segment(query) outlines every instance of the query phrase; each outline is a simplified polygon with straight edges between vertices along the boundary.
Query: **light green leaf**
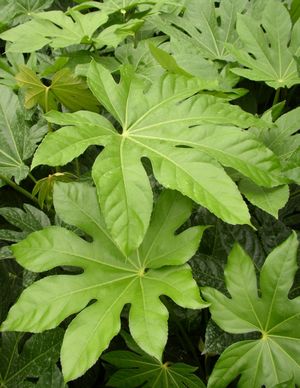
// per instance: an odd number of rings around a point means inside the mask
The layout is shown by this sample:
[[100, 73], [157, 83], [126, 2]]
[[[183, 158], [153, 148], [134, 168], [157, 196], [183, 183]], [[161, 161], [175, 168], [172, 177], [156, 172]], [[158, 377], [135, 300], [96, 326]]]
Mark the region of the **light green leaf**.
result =
[[198, 368], [182, 363], [162, 363], [142, 352], [137, 353], [126, 351], [113, 351], [102, 356], [103, 359], [120, 369], [108, 380], [108, 385], [112, 387], [125, 388], [129, 387], [133, 388], [142, 386], [146, 388], [155, 388], [171, 387], [186, 388], [204, 388], [205, 386], [203, 382], [195, 375], [192, 373]]
[[261, 334], [261, 338], [257, 340], [242, 341], [232, 345], [224, 351], [215, 366], [208, 384], [209, 388], [224, 388], [239, 375], [241, 376], [237, 385], [242, 388], [259, 388], [263, 385], [269, 387], [285, 382], [294, 376], [296, 382], [300, 381], [300, 349], [299, 345], [300, 337], [299, 327], [300, 309], [300, 297], [289, 299], [288, 294], [293, 283], [297, 268], [296, 256], [298, 244], [295, 232], [289, 238], [271, 252], [267, 258], [261, 270], [259, 283], [261, 296], [258, 292], [257, 283], [254, 266], [252, 261], [239, 245], [235, 245], [229, 256], [225, 271], [226, 285], [231, 298], [227, 297], [215, 289], [206, 287], [203, 290], [203, 296], [211, 303], [210, 310], [213, 320], [224, 330], [230, 333], [244, 333], [257, 331]]
[[231, 69], [234, 73], [246, 78], [256, 81], [264, 81], [268, 85], [276, 89], [282, 87], [290, 87], [296, 84], [300, 83], [295, 57], [299, 56], [300, 52], [299, 44], [300, 28], [299, 20], [292, 29], [290, 16], [285, 6], [279, 0], [273, 0], [268, 2], [263, 12], [262, 19], [259, 21], [248, 15], [239, 15], [237, 22], [237, 31], [244, 46], [240, 49], [233, 46], [234, 45], [227, 46], [230, 51], [235, 57], [240, 64], [246, 67], [246, 69], [238, 68]]
[[185, 45], [185, 41], [190, 46], [194, 47], [202, 57], [215, 60], [232, 60], [232, 56], [228, 52], [226, 43], [234, 43], [239, 39], [235, 27], [237, 14], [244, 11], [248, 2], [244, 0], [233, 0], [221, 1], [216, 9], [214, 0], [189, 0], [186, 4], [186, 11], [182, 17], [170, 15], [155, 17], [151, 20], [155, 26], [175, 40], [181, 40]]
[[33, 20], [13, 28], [1, 34], [0, 38], [12, 42], [9, 48], [10, 52], [32, 52], [40, 49], [48, 44], [55, 49], [65, 47], [76, 44], [91, 44], [93, 35], [96, 30], [108, 20], [108, 16], [104, 13], [100, 11], [89, 13], [84, 15], [77, 11], [69, 11], [72, 16], [68, 16], [61, 11], [56, 10], [33, 14]]
[[39, 103], [46, 112], [52, 109], [57, 109], [57, 101], [61, 102], [65, 107], [72, 111], [83, 109], [94, 111], [98, 111], [98, 103], [97, 101], [88, 89], [86, 83], [81, 79], [75, 76], [70, 69], [64, 68], [54, 74], [53, 78], [49, 86], [44, 85], [34, 71], [25, 66], [20, 66], [20, 72], [16, 75], [16, 79], [19, 85], [25, 89], [25, 107], [28, 109]]
[[29, 169], [24, 162], [32, 155], [36, 147], [36, 143], [41, 139], [44, 133], [44, 130], [39, 130], [39, 124], [30, 128], [28, 124], [25, 120], [25, 114], [17, 96], [12, 91], [10, 88], [4, 86], [0, 86], [0, 173], [10, 178], [13, 176], [18, 183], [27, 176]]
[[[47, 136], [42, 143], [34, 156], [33, 167], [40, 164], [59, 165], [66, 164], [81, 153], [91, 144], [100, 144], [106, 146], [105, 151], [101, 153], [93, 168], [93, 176], [98, 192], [100, 203], [106, 222], [113, 237], [124, 252], [128, 253], [137, 248], [142, 240], [149, 221], [151, 210], [151, 197], [148, 183], [140, 163], [143, 157], [150, 159], [157, 179], [166, 186], [180, 191], [208, 209], [227, 222], [232, 223], [250, 223], [248, 210], [235, 185], [225, 173], [221, 165], [234, 168], [260, 185], [270, 187], [279, 185], [286, 182], [281, 177], [279, 162], [274, 155], [247, 132], [240, 129], [251, 126], [264, 127], [268, 124], [221, 99], [205, 94], [198, 93], [203, 85], [197, 78], [188, 78], [174, 74], [165, 74], [148, 88], [140, 77], [135, 76], [131, 67], [127, 66], [122, 69], [120, 82], [117, 84], [107, 69], [93, 62], [88, 73], [88, 83], [92, 91], [99, 101], [122, 127], [122, 134], [115, 130], [99, 130], [97, 123], [94, 130], [92, 124], [105, 119], [87, 112], [74, 114], [50, 113], [45, 116], [51, 122], [67, 126]], [[128, 241], [129, 229], [135, 230], [135, 234]], [[216, 188], [213, 183], [217, 179], [223, 182]], [[224, 195], [211, 196], [220, 189]], [[137, 215], [136, 205], [140, 211]], [[140, 178], [134, 177], [137, 172]], [[102, 160], [106, 167], [101, 166]], [[135, 190], [130, 186], [134, 183]]]
[[242, 193], [251, 203], [277, 218], [278, 218], [278, 212], [287, 202], [289, 198], [289, 189], [288, 185], [281, 186], [273, 188], [269, 188], [261, 187], [250, 181], [246, 179], [242, 179], [239, 184], [239, 188]]
[[23, 388], [28, 381], [25, 380], [28, 378], [37, 378], [47, 371], [50, 367], [56, 363], [59, 357], [59, 350], [61, 345], [63, 334], [63, 330], [58, 328], [54, 330], [46, 333], [34, 335], [24, 343], [22, 352], [19, 354], [18, 348], [23, 336], [21, 333], [3, 333], [1, 338], [0, 367], [1, 386], [9, 388]]
[[[83, 269], [83, 273], [76, 275], [58, 275], [45, 277], [27, 288], [10, 311], [8, 317], [1, 327], [2, 330], [40, 332], [54, 327], [72, 314], [79, 313], [72, 321], [66, 332], [62, 346], [61, 359], [65, 380], [72, 380], [78, 377], [94, 364], [100, 355], [108, 346], [111, 340], [120, 331], [120, 315], [124, 305], [130, 303], [129, 325], [132, 336], [141, 348], [152, 356], [160, 360], [167, 340], [167, 329], [168, 311], [159, 299], [160, 295], [166, 295], [183, 307], [196, 309], [206, 307], [199, 295], [198, 287], [193, 279], [189, 265], [185, 263], [196, 250], [205, 227], [195, 227], [175, 236], [184, 243], [185, 248], [172, 244], [179, 222], [173, 222], [181, 205], [185, 208], [180, 217], [182, 222], [188, 218], [191, 212], [191, 201], [178, 193], [166, 192], [161, 195], [157, 206], [169, 209], [169, 218], [165, 219], [161, 232], [165, 241], [170, 241], [170, 245], [166, 245], [166, 255], [162, 251], [159, 266], [157, 262], [152, 265], [144, 254], [152, 243], [155, 247], [157, 237], [155, 233], [161, 223], [160, 213], [154, 213], [148, 232], [140, 248], [129, 256], [124, 255], [110, 237], [99, 209], [95, 188], [81, 183], [60, 183], [55, 185], [54, 196], [54, 203], [56, 211], [60, 218], [67, 223], [76, 226], [92, 238], [92, 242], [87, 242], [68, 230], [60, 227], [52, 227], [33, 233], [21, 242], [13, 246], [14, 255], [19, 263], [31, 271], [36, 272], [46, 271], [57, 266], [74, 266]], [[174, 265], [173, 256], [180, 265]], [[168, 253], [173, 249], [172, 257]]]

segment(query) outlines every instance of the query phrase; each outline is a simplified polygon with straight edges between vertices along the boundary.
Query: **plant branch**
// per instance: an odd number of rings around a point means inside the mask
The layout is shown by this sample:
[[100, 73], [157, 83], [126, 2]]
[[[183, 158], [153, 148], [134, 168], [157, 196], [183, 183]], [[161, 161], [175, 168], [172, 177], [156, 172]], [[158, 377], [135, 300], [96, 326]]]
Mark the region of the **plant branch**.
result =
[[5, 176], [1, 174], [0, 175], [0, 179], [4, 181], [5, 183], [16, 191], [20, 193], [29, 199], [36, 204], [39, 205], [37, 198], [33, 196], [30, 192], [18, 185], [14, 182]]

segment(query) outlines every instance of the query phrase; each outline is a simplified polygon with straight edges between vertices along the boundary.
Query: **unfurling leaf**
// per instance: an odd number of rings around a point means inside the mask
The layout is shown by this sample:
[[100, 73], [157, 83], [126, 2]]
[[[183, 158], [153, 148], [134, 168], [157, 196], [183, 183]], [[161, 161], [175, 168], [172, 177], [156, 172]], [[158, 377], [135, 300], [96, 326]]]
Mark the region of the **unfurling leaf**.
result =
[[129, 325], [132, 336], [143, 350], [160, 361], [167, 340], [168, 326], [168, 311], [159, 298], [165, 294], [182, 307], [197, 309], [207, 306], [200, 297], [198, 288], [192, 276], [191, 269], [186, 263], [196, 251], [205, 227], [195, 226], [175, 235], [176, 231], [190, 215], [192, 203], [189, 199], [173, 191], [165, 191], [160, 197], [155, 209], [149, 229], [141, 246], [129, 256], [125, 256], [109, 235], [100, 212], [95, 189], [85, 184], [75, 183], [57, 183], [54, 192], [54, 205], [59, 217], [67, 223], [76, 226], [92, 238], [92, 242], [87, 242], [70, 231], [60, 227], [52, 227], [33, 233], [21, 242], [13, 246], [14, 255], [20, 264], [31, 271], [36, 272], [46, 271], [58, 266], [74, 266], [82, 269], [83, 273], [76, 275], [59, 275], [49, 276], [36, 282], [25, 290], [17, 302], [11, 309], [7, 319], [1, 326], [2, 331], [7, 330], [38, 332], [53, 328], [70, 315], [78, 313], [67, 329], [62, 346], [61, 359], [65, 380], [72, 380], [83, 374], [97, 359], [120, 329], [120, 315], [124, 305], [131, 304], [129, 316]]

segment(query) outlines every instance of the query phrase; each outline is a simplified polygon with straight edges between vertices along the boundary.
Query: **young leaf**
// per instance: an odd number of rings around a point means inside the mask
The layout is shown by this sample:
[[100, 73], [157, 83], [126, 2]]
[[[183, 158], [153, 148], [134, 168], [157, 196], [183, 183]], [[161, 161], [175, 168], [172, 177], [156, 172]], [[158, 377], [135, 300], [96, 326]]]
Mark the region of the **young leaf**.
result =
[[[109, 72], [99, 64], [92, 63], [88, 75], [88, 84], [99, 101], [118, 122], [122, 129], [122, 134], [118, 133], [105, 117], [87, 112], [80, 112], [73, 114], [49, 113], [46, 118], [51, 122], [67, 126], [47, 136], [41, 144], [33, 159], [32, 168], [41, 164], [64, 165], [80, 154], [91, 144], [105, 145], [105, 149], [98, 157], [93, 167], [93, 178], [97, 187], [101, 206], [107, 225], [113, 237], [124, 251], [128, 253], [137, 248], [142, 240], [148, 225], [152, 206], [152, 195], [147, 176], [141, 163], [142, 156], [150, 159], [156, 179], [166, 187], [180, 191], [208, 209], [228, 223], [250, 223], [248, 210], [235, 185], [220, 164], [234, 168], [260, 185], [271, 187], [282, 183], [278, 161], [270, 151], [238, 127], [265, 126], [259, 119], [220, 99], [206, 94], [196, 94], [201, 88], [197, 79], [171, 74], [164, 74], [146, 90], [144, 82], [133, 74], [133, 69], [127, 66], [122, 69], [120, 83], [116, 83]], [[227, 123], [237, 127], [227, 127]]]
[[1, 386], [9, 388], [22, 388], [26, 386], [26, 378], [37, 378], [47, 371], [50, 367], [56, 363], [59, 357], [59, 350], [61, 345], [63, 334], [63, 330], [58, 328], [56, 329], [45, 333], [33, 335], [30, 339], [26, 341], [22, 351], [19, 355], [18, 349], [20, 340], [22, 339], [22, 333], [3, 333], [1, 340], [0, 365], [0, 372]]
[[[205, 227], [194, 227], [174, 236], [176, 230], [190, 215], [192, 204], [190, 200], [175, 192], [167, 191], [162, 194], [141, 248], [127, 257], [118, 248], [107, 231], [99, 208], [95, 189], [85, 184], [75, 183], [57, 183], [54, 192], [54, 202], [57, 213], [62, 220], [69, 224], [74, 225], [93, 238], [92, 242], [85, 241], [69, 230], [59, 227], [52, 227], [33, 233], [21, 242], [13, 246], [15, 256], [21, 265], [34, 272], [46, 271], [57, 266], [75, 266], [83, 269], [83, 273], [78, 275], [63, 275], [46, 277], [27, 288], [10, 311], [7, 319], [1, 326], [2, 330], [10, 330], [40, 332], [54, 327], [70, 315], [79, 312], [67, 329], [62, 347], [61, 358], [65, 380], [72, 380], [83, 374], [97, 359], [120, 329], [120, 314], [125, 304], [130, 303], [129, 325], [132, 336], [141, 348], [152, 356], [160, 360], [167, 340], [167, 329], [168, 311], [158, 297], [165, 294], [183, 307], [196, 309], [206, 307], [199, 295], [198, 287], [193, 279], [190, 267], [186, 263], [196, 250]], [[159, 246], [160, 239], [165, 241], [164, 249]], [[169, 216], [161, 218], [160, 209]]]
[[234, 344], [225, 350], [216, 364], [209, 381], [208, 387], [215, 388], [224, 388], [240, 374], [239, 387], [254, 388], [264, 386], [271, 387], [284, 382], [294, 377], [296, 381], [300, 382], [300, 349], [299, 345], [300, 337], [299, 327], [300, 307], [300, 297], [289, 299], [288, 294], [293, 282], [297, 267], [296, 256], [298, 244], [296, 233], [293, 233], [286, 241], [272, 251], [267, 258], [260, 272], [260, 286], [261, 296], [258, 295], [257, 281], [254, 266], [252, 261], [239, 245], [235, 245], [229, 256], [225, 272], [227, 289], [231, 296], [231, 299], [213, 288], [204, 287], [203, 294], [211, 304], [210, 310], [213, 319], [222, 329], [230, 333], [244, 333], [257, 331], [261, 333], [261, 338], [257, 340], [242, 341]]
[[153, 24], [171, 37], [196, 48], [198, 52], [198, 56], [210, 59], [230, 61], [232, 58], [227, 49], [226, 43], [234, 43], [239, 39], [235, 27], [237, 14], [246, 10], [247, 1], [243, 0], [233, 0], [221, 1], [217, 9], [213, 0], [189, 0], [186, 4], [186, 10], [183, 17], [169, 15], [158, 17], [152, 19]]
[[57, 109], [57, 101], [61, 102], [65, 107], [72, 111], [83, 109], [94, 111], [98, 111], [99, 104], [89, 90], [85, 82], [74, 75], [70, 69], [64, 68], [54, 74], [53, 78], [49, 86], [44, 85], [33, 70], [23, 65], [24, 66], [20, 66], [20, 72], [16, 75], [16, 79], [19, 85], [25, 89], [25, 106], [28, 110], [37, 104], [41, 105], [44, 111], [46, 112], [52, 109]]
[[244, 47], [240, 49], [230, 45], [227, 46], [230, 51], [236, 58], [238, 62], [246, 67], [246, 69], [238, 68], [231, 69], [233, 72], [243, 77], [256, 81], [264, 81], [268, 85], [276, 89], [282, 87], [290, 87], [296, 84], [300, 83], [295, 57], [299, 56], [300, 52], [300, 22], [298, 21], [293, 28], [288, 11], [282, 2], [277, 0], [269, 0], [264, 10], [261, 21], [258, 21], [248, 15], [239, 15], [237, 22], [237, 31]]
[[18, 183], [27, 176], [29, 169], [24, 162], [27, 159], [32, 155], [36, 147], [36, 143], [40, 140], [44, 134], [44, 130], [39, 130], [38, 125], [30, 128], [25, 119], [24, 109], [22, 107], [17, 96], [12, 91], [10, 88], [0, 85], [0, 173], [10, 178], [13, 176]]
[[119, 370], [109, 379], [108, 384], [111, 387], [126, 388], [130, 387], [133, 388], [142, 386], [146, 388], [162, 387], [197, 388], [205, 388], [204, 384], [197, 376], [192, 373], [198, 368], [182, 363], [161, 363], [156, 359], [142, 352], [138, 354], [133, 352], [125, 351], [113, 351], [102, 356], [102, 359], [116, 366]]

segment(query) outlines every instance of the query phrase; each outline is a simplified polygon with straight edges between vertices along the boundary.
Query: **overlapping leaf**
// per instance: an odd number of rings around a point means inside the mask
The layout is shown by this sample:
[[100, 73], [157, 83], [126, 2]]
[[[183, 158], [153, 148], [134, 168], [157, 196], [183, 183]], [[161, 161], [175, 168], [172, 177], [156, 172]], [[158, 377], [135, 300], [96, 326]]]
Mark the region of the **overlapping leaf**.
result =
[[19, 85], [25, 89], [25, 106], [28, 110], [37, 104], [41, 105], [46, 112], [52, 109], [57, 109], [57, 100], [63, 104], [67, 108], [72, 111], [83, 109], [94, 111], [98, 111], [98, 105], [97, 101], [88, 89], [86, 83], [80, 78], [75, 76], [70, 69], [66, 68], [61, 69], [54, 75], [50, 85], [46, 87], [33, 70], [25, 66], [20, 66], [20, 72], [16, 75], [16, 79]]
[[[107, 70], [99, 64], [92, 63], [88, 75], [88, 84], [99, 101], [122, 127], [121, 135], [105, 117], [87, 112], [80, 112], [73, 114], [49, 113], [46, 119], [65, 127], [46, 137], [35, 154], [32, 167], [42, 164], [54, 165], [63, 165], [82, 153], [90, 144], [104, 145], [105, 149], [98, 157], [93, 167], [93, 178], [97, 186], [101, 207], [108, 227], [113, 237], [125, 252], [130, 252], [138, 246], [142, 240], [148, 225], [152, 207], [152, 195], [147, 176], [141, 162], [142, 157], [150, 158], [156, 179], [165, 186], [179, 191], [206, 207], [228, 223], [250, 223], [248, 211], [235, 185], [223, 169], [220, 164], [234, 168], [260, 185], [270, 187], [281, 184], [279, 164], [275, 156], [266, 148], [238, 127], [265, 126], [263, 122], [240, 109], [210, 95], [196, 93], [205, 86], [198, 79], [171, 74], [162, 76], [147, 89], [142, 81], [134, 75], [131, 67], [127, 66], [123, 68], [121, 81], [118, 85]], [[228, 123], [237, 127], [224, 126]]]
[[190, 267], [185, 263], [195, 253], [205, 227], [193, 227], [175, 236], [174, 233], [190, 214], [192, 204], [189, 199], [171, 191], [164, 192], [160, 198], [147, 234], [141, 247], [128, 257], [121, 252], [107, 232], [99, 208], [95, 189], [87, 185], [78, 183], [60, 183], [55, 186], [54, 202], [57, 213], [65, 222], [76, 226], [93, 238], [92, 242], [85, 241], [70, 231], [60, 227], [51, 227], [34, 233], [13, 247], [17, 261], [26, 268], [35, 272], [45, 271], [58, 266], [75, 266], [83, 269], [83, 273], [78, 275], [49, 276], [35, 283], [25, 290], [16, 304], [11, 309], [7, 319], [1, 326], [2, 330], [10, 330], [38, 332], [53, 328], [70, 315], [80, 312], [67, 329], [62, 348], [61, 358], [65, 379], [69, 380], [78, 377], [94, 364], [100, 355], [120, 329], [120, 314], [125, 304], [130, 303], [129, 325], [132, 336], [143, 350], [160, 360], [167, 340], [167, 329], [168, 311], [158, 297], [166, 294], [182, 307], [201, 309], [207, 305], [200, 298], [197, 285], [193, 279]]
[[13, 176], [18, 183], [27, 176], [29, 169], [24, 162], [31, 157], [36, 147], [37, 142], [41, 140], [45, 132], [44, 128], [39, 128], [38, 124], [30, 128], [25, 119], [24, 109], [21, 105], [17, 96], [8, 87], [0, 86], [0, 173], [9, 178]]
[[297, 69], [297, 63], [295, 57], [300, 56], [300, 21], [296, 22], [293, 28], [289, 13], [280, 0], [273, 0], [268, 2], [263, 12], [261, 22], [248, 15], [239, 15], [236, 29], [242, 42], [244, 47], [240, 49], [231, 45], [227, 46], [240, 64], [246, 67], [245, 69], [239, 68], [232, 69], [236, 74], [255, 81], [264, 81], [270, 86], [276, 89], [282, 87], [290, 87], [296, 84], [300, 83], [300, 78]]
[[244, 0], [233, 0], [221, 1], [217, 9], [213, 0], [189, 0], [186, 4], [186, 10], [183, 17], [168, 15], [160, 17], [154, 17], [152, 21], [156, 28], [160, 29], [174, 39], [182, 42], [182, 44], [194, 47], [199, 52], [197, 56], [215, 60], [231, 60], [233, 59], [226, 47], [226, 43], [236, 43], [238, 36], [235, 28], [237, 13], [244, 11], [248, 2]]
[[300, 151], [300, 136], [298, 132], [300, 128], [300, 108], [296, 108], [284, 114], [277, 119], [275, 123], [276, 125], [264, 130], [251, 129], [251, 132], [255, 134], [257, 138], [261, 141], [279, 157], [284, 167], [285, 173], [289, 178], [297, 183], [300, 183], [300, 169], [299, 165]]
[[46, 45], [49, 45], [55, 49], [67, 47], [71, 45], [82, 44], [95, 45], [98, 47], [102, 47], [106, 45], [113, 46], [117, 46], [125, 37], [129, 35], [143, 23], [141, 20], [130, 20], [123, 24], [109, 26], [94, 37], [95, 32], [108, 21], [108, 16], [105, 12], [99, 11], [91, 12], [87, 14], [83, 14], [75, 10], [68, 10], [69, 16], [61, 11], [56, 10], [32, 14], [33, 19], [30, 21], [6, 31], [0, 35], [0, 38], [12, 42], [7, 51], [14, 52], [33, 52], [42, 48]]
[[146, 388], [163, 388], [167, 387], [190, 388], [205, 388], [204, 384], [197, 376], [192, 373], [198, 368], [182, 363], [162, 363], [142, 352], [138, 354], [133, 352], [125, 351], [113, 351], [103, 356], [102, 358], [115, 366], [119, 369], [108, 381], [108, 385], [112, 387], [125, 388], [131, 387], [132, 388], [142, 386]]
[[210, 310], [214, 321], [224, 330], [231, 333], [261, 332], [261, 338], [257, 340], [249, 340], [236, 343], [226, 349], [218, 361], [209, 380], [208, 387], [217, 388], [224, 388], [240, 374], [239, 387], [259, 388], [263, 385], [267, 387], [272, 387], [292, 379], [296, 382], [300, 382], [300, 333], [299, 329], [300, 307], [300, 297], [293, 299], [288, 298], [289, 291], [292, 286], [297, 268], [296, 256], [298, 244], [296, 235], [294, 232], [286, 241], [272, 251], [267, 258], [261, 270], [259, 285], [261, 295], [258, 294], [257, 281], [253, 263], [249, 256], [237, 244], [231, 251], [225, 271], [226, 285], [232, 298], [227, 298], [224, 294], [212, 288], [204, 287], [203, 294], [211, 304]]

